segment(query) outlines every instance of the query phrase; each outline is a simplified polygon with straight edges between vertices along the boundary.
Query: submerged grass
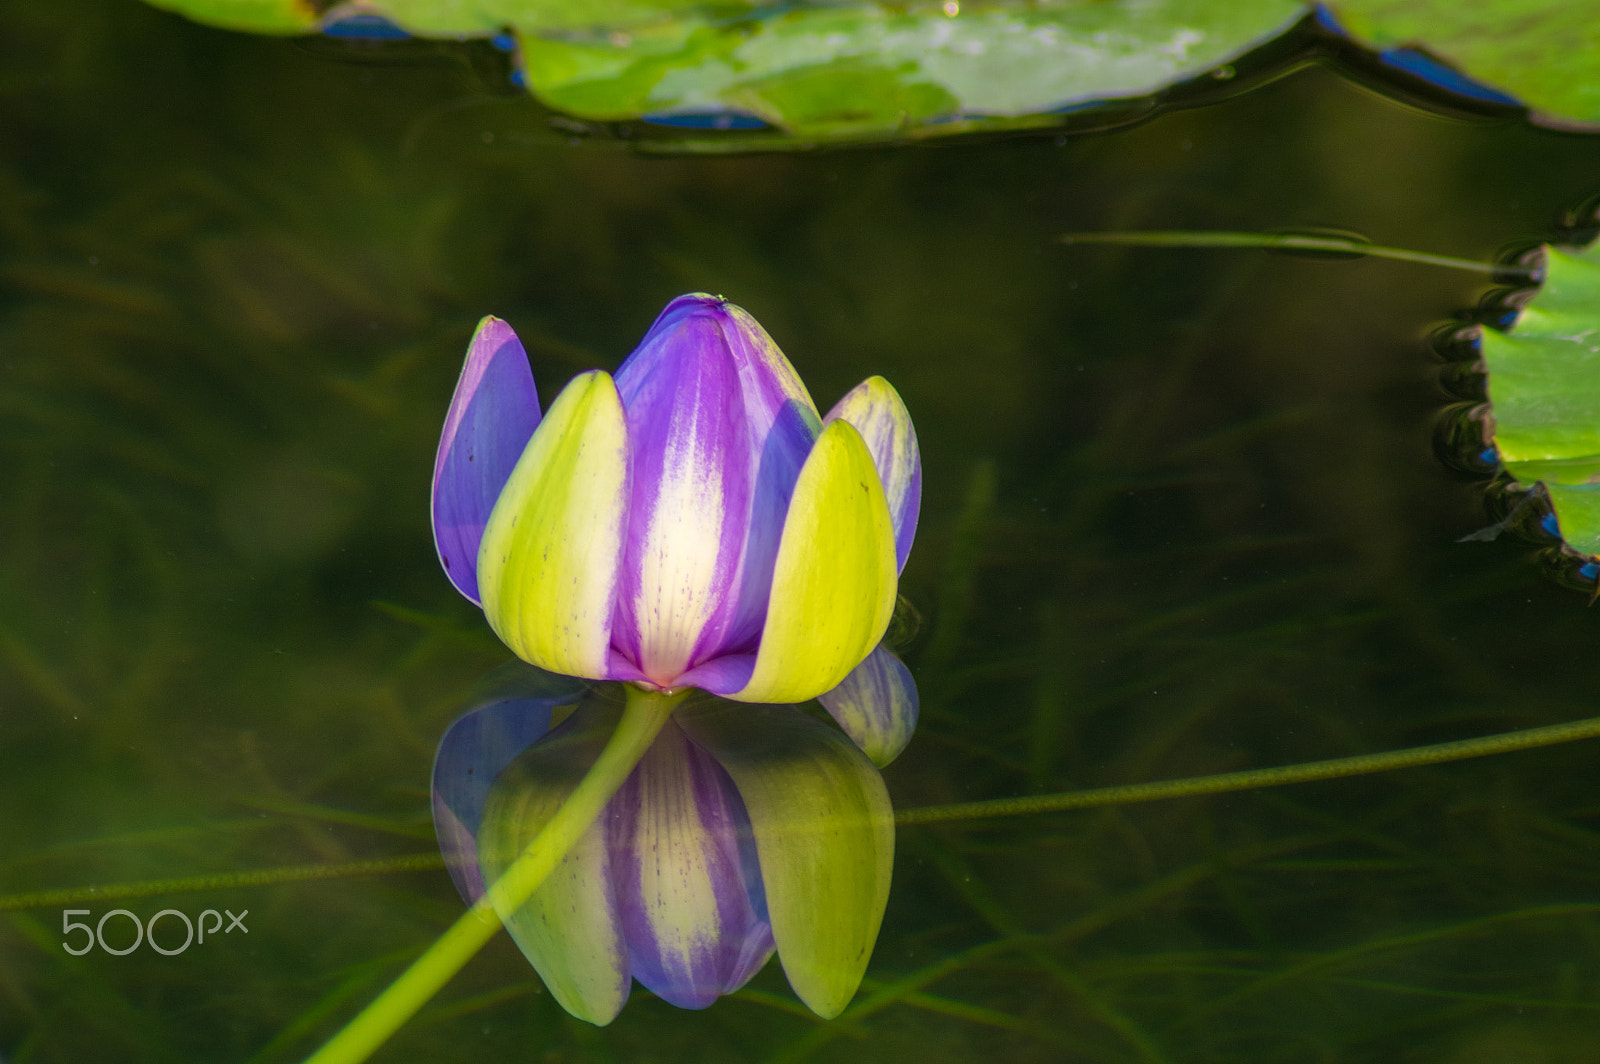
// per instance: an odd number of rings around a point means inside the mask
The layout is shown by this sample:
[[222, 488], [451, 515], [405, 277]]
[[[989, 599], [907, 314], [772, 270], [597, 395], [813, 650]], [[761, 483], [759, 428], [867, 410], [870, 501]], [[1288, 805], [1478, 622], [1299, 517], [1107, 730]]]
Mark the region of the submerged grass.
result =
[[[1227, 793], [1338, 779], [1508, 753], [1600, 737], [1600, 717], [1580, 721], [1396, 751], [1214, 775], [1024, 797], [902, 809], [894, 814], [897, 825], [913, 826], [1042, 814]], [[374, 860], [283, 867], [173, 879], [98, 885], [0, 896], [0, 912], [276, 884], [308, 880], [439, 870], [445, 866], [440, 852], [429, 852]], [[299, 812], [330, 823], [356, 825], [380, 832], [414, 836], [420, 832], [385, 820], [311, 806], [282, 811]], [[1275, 869], [1321, 870], [1404, 867], [1391, 860], [1275, 862]], [[1600, 844], [1600, 835], [1542, 818], [1538, 826], [1548, 833]], [[171, 836], [171, 829], [96, 842], [138, 845], [153, 836]], [[954, 854], [940, 848], [933, 859], [953, 882]], [[993, 922], [992, 914], [973, 897], [968, 899]], [[971, 882], [970, 875], [960, 876], [963, 892]]]
[[[473, 680], [505, 654], [436, 571], [425, 503], [435, 435], [472, 323], [490, 311], [516, 324], [547, 390], [588, 365], [614, 366], [672, 294], [716, 290], [752, 309], [796, 361], [823, 405], [872, 371], [895, 380], [917, 418], [927, 464], [924, 526], [901, 590], [927, 618], [906, 653], [923, 687], [925, 724], [887, 780], [902, 811], [1035, 798], [1441, 744], [1594, 717], [1596, 610], [1547, 581], [1514, 542], [1456, 543], [1484, 522], [1479, 487], [1454, 480], [1432, 457], [1428, 422], [1442, 403], [1420, 335], [1481, 297], [1476, 278], [1411, 262], [1297, 259], [1244, 250], [1060, 246], [1063, 231], [1343, 227], [1382, 243], [1476, 261], [1549, 236], [1552, 219], [1593, 192], [1600, 145], [1515, 124], [1453, 122], [1396, 106], [1314, 68], [1220, 105], [1110, 135], [768, 158], [652, 160], [562, 141], [454, 53], [333, 52], [206, 31], [139, 5], [80, 2], [0, 15], [0, 642], [0, 895], [0, 1050], [9, 1064], [96, 1059], [283, 1062], [303, 1057], [456, 918], [461, 904], [422, 841], [431, 750]], [[1420, 1062], [1592, 1059], [1600, 977], [1600, 838], [1589, 748], [1580, 745], [1277, 790], [905, 827], [888, 917], [863, 994], [832, 1023], [798, 1010], [775, 966], [707, 1013], [678, 1012], [643, 993], [605, 1030], [568, 1020], [502, 937], [384, 1051], [390, 1059], [803, 1061]], [[64, 952], [59, 909], [249, 909], [249, 930], [173, 956]]]

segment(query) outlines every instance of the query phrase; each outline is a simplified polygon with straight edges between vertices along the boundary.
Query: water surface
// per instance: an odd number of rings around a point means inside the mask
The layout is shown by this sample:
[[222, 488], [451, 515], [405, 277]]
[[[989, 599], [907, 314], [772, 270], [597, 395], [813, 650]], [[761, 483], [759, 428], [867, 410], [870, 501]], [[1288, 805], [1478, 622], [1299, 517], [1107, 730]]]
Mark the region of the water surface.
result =
[[[471, 326], [492, 311], [518, 328], [546, 400], [577, 369], [618, 364], [670, 296], [709, 289], [748, 307], [782, 345], [824, 407], [871, 372], [893, 379], [916, 417], [926, 461], [924, 523], [901, 589], [923, 618], [908, 653], [924, 697], [924, 725], [886, 778], [899, 807], [1174, 777], [1368, 752], [1595, 715], [1600, 612], [1548, 579], [1525, 542], [1456, 542], [1487, 523], [1482, 484], [1452, 475], [1433, 455], [1432, 420], [1446, 402], [1426, 336], [1487, 291], [1486, 278], [1417, 265], [1224, 251], [1061, 247], [1057, 234], [1090, 229], [1340, 227], [1387, 244], [1482, 260], [1538, 241], [1600, 185], [1600, 143], [1507, 119], [1445, 115], [1395, 102], [1320, 64], [1223, 101], [1104, 134], [786, 155], [664, 160], [555, 135], [526, 100], [502, 94], [472, 48], [338, 49], [210, 31], [131, 3], [80, 1], [0, 16], [0, 780], [0, 894], [216, 874], [208, 889], [35, 907], [0, 917], [0, 1051], [8, 1061], [299, 1059], [458, 915], [461, 904], [440, 868], [264, 885], [224, 885], [238, 872], [432, 854], [426, 787], [432, 748], [476, 677], [508, 656], [436, 567], [426, 517], [433, 446]], [[1377, 777], [1106, 810], [902, 829], [891, 905], [857, 1012], [823, 1025], [793, 1002], [776, 964], [706, 1013], [677, 1012], [642, 993], [603, 1031], [566, 1018], [508, 940], [496, 941], [379, 1059], [670, 1061], [1488, 1062], [1592, 1060], [1600, 998], [1600, 838], [1591, 746], [1580, 744]], [[250, 913], [183, 954], [67, 955], [60, 926], [64, 909]]]

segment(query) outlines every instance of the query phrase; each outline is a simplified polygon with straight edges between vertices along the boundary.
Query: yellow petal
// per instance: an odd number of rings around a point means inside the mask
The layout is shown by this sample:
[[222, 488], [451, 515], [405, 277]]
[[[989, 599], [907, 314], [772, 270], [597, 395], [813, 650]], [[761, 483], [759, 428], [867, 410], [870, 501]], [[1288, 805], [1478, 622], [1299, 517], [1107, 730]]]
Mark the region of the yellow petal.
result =
[[718, 699], [684, 704], [675, 718], [684, 731], [729, 773], [750, 817], [778, 957], [796, 994], [817, 1014], [830, 1019], [842, 1012], [856, 992], [870, 959], [889, 896], [895, 837], [892, 807], [882, 778], [866, 757], [840, 732], [787, 706], [734, 706]]
[[[594, 821], [540, 887], [514, 912], [496, 910], [512, 937], [558, 1002], [572, 1015], [603, 1027], [614, 1019], [628, 998], [630, 985], [628, 954], [617, 910], [605, 817]], [[515, 862], [567, 799], [596, 760], [618, 721], [618, 707], [591, 695], [562, 726], [524, 752], [497, 777], [487, 799], [477, 845], [484, 882], [493, 883]]]
[[744, 688], [726, 697], [745, 702], [786, 703], [805, 701], [833, 688], [877, 645], [887, 628], [894, 607], [898, 576], [892, 523], [883, 488], [872, 457], [859, 432], [846, 421], [834, 421], [824, 428], [802, 466], [783, 526], [763, 631], [752, 676]]
[[494, 630], [512, 651], [530, 663], [553, 672], [594, 679], [605, 679], [612, 613], [624, 531], [628, 449], [623, 410], [611, 377], [602, 371], [590, 371], [569, 382], [527, 444], [490, 515], [478, 555], [478, 579], [484, 612]]

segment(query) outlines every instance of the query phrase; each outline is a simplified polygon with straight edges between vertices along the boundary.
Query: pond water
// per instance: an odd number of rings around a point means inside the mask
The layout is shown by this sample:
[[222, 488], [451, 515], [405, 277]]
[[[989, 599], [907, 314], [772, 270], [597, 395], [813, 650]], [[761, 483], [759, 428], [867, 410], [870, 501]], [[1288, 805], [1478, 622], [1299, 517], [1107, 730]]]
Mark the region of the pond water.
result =
[[[0, 907], [0, 1053], [6, 1061], [296, 1061], [337, 1028], [462, 911], [434, 847], [426, 785], [434, 746], [477, 677], [509, 656], [437, 567], [426, 511], [433, 449], [468, 336], [483, 313], [506, 317], [525, 340], [545, 402], [577, 369], [616, 366], [674, 294], [715, 291], [750, 309], [784, 348], [824, 408], [868, 373], [893, 379], [917, 420], [925, 461], [924, 520], [900, 589], [922, 620], [906, 651], [924, 699], [918, 736], [885, 776], [898, 808], [1152, 780], [1378, 751], [1595, 715], [1600, 611], [1548, 578], [1527, 542], [1458, 542], [1487, 523], [1483, 483], [1454, 475], [1435, 458], [1433, 420], [1447, 402], [1427, 336], [1489, 291], [1487, 277], [1414, 264], [1223, 251], [1062, 246], [1058, 234], [1088, 230], [1340, 228], [1390, 245], [1483, 260], [1539, 242], [1600, 186], [1600, 140], [1403, 104], [1325, 64], [1310, 64], [1221, 101], [1102, 134], [725, 158], [644, 158], [617, 144], [568, 142], [523, 98], [496, 94], [469, 48], [326, 48], [207, 30], [135, 4], [81, 1], [0, 15]], [[1600, 1053], [1600, 810], [1589, 743], [1375, 776], [1125, 807], [902, 827], [887, 919], [856, 1008], [825, 1024], [794, 1001], [776, 964], [706, 1012], [680, 1012], [639, 992], [610, 1028], [569, 1020], [502, 935], [376, 1059], [582, 1061], [1580, 1062]], [[67, 952], [62, 919], [97, 921], [111, 909], [248, 914], [179, 954]], [[113, 947], [133, 938], [121, 915], [103, 928]], [[78, 888], [187, 880], [92, 896]]]

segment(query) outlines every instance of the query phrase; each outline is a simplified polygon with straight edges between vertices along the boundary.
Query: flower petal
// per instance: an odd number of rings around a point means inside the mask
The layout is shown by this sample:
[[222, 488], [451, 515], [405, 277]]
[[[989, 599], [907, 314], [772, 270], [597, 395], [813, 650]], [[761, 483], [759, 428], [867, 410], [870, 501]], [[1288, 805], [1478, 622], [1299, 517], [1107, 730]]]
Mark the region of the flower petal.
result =
[[453, 881], [464, 900], [470, 905], [483, 893], [484, 885], [478, 863], [476, 839], [487, 795], [494, 778], [512, 760], [549, 730], [552, 708], [576, 701], [585, 687], [579, 680], [542, 671], [517, 661], [491, 672], [474, 690], [473, 707], [448, 727], [437, 748], [432, 771], [432, 808], [437, 838]]
[[751, 820], [774, 938], [782, 966], [796, 994], [814, 1011], [827, 1019], [838, 1015], [853, 997], [867, 966], [887, 902], [893, 862], [894, 832], [892, 807], [881, 777], [865, 756], [840, 733], [789, 706], [737, 705], [707, 698], [681, 707], [674, 717], [689, 738], [713, 756], [732, 778]]
[[776, 411], [768, 433], [755, 452], [758, 457], [749, 530], [740, 576], [740, 590], [733, 620], [728, 629], [727, 642], [729, 649], [753, 646], [764, 625], [785, 518], [803, 465], [813, 446], [819, 430], [817, 418], [809, 406], [793, 400]]
[[[642, 390], [641, 383], [664, 373], [662, 367], [714, 348], [730, 359], [742, 400], [743, 455], [738, 456], [747, 511], [737, 516], [743, 525], [742, 554], [733, 560], [734, 581], [727, 593], [719, 594], [690, 660], [697, 667], [725, 653], [751, 650], [765, 619], [773, 568], [784, 518], [798, 474], [821, 425], [815, 407], [798, 375], [771, 338], [746, 311], [716, 296], [696, 292], [673, 300], [657, 319], [643, 341], [617, 372], [618, 387], [633, 425], [636, 393]], [[735, 460], [738, 440], [728, 439], [724, 455], [731, 464]]]
[[881, 644], [835, 688], [817, 697], [847, 734], [879, 768], [885, 767], [899, 755], [910, 740], [918, 719], [919, 701], [916, 685], [908, 669], [891, 651]]
[[525, 449], [490, 516], [479, 555], [478, 578], [485, 615], [500, 638], [523, 660], [558, 673], [596, 679], [607, 679], [612, 616], [626, 517], [628, 443], [622, 408], [612, 378], [599, 370], [576, 376], [559, 395]]
[[773, 576], [768, 609], [751, 678], [741, 689], [726, 696], [739, 701], [775, 703], [805, 701], [837, 686], [882, 638], [894, 608], [897, 580], [893, 532], [881, 482], [861, 436], [848, 422], [836, 421], [824, 427], [802, 469], [785, 519]]
[[736, 581], [750, 515], [750, 482], [753, 472], [739, 374], [716, 322], [705, 314], [678, 319], [664, 334], [654, 329], [643, 346], [663, 357], [631, 358], [618, 374], [617, 385], [626, 415], [631, 458], [628, 533], [624, 544], [613, 627], [613, 644], [653, 682], [668, 688], [701, 657], [719, 649], [737, 591]]
[[743, 985], [770, 956], [774, 948], [748, 815], [727, 773], [669, 722], [608, 807], [612, 874], [634, 978], [669, 1003], [684, 1008], [703, 1008]]
[[658, 316], [643, 341], [618, 370], [619, 382], [640, 364], [670, 356], [658, 343], [684, 324], [698, 319], [713, 324], [720, 332], [738, 368], [753, 432], [758, 439], [764, 439], [779, 412], [796, 403], [810, 412], [814, 436], [818, 421], [817, 411], [804, 384], [774, 341], [748, 312], [718, 296], [702, 293], [690, 293], [673, 299]]
[[[748, 537], [740, 571], [739, 595], [726, 636], [727, 649], [746, 648], [758, 638], [765, 620], [774, 568], [785, 518], [800, 470], [821, 428], [818, 412], [805, 386], [782, 351], [752, 315], [736, 305], [717, 299], [723, 332], [739, 370], [744, 392], [746, 417], [750, 433], [753, 488]], [[704, 295], [686, 298], [714, 299]]]
[[478, 604], [477, 558], [484, 529], [496, 500], [540, 420], [540, 408], [527, 355], [509, 324], [489, 315], [481, 321], [473, 337], [447, 415], [436, 459], [431, 500], [432, 520], [437, 553], [449, 579], [464, 596]]
[[920, 508], [921, 484], [921, 463], [917, 438], [908, 411], [895, 389], [882, 376], [874, 376], [863, 382], [841, 399], [827, 415], [825, 423], [840, 420], [848, 421], [860, 432], [874, 461], [884, 488], [895, 532], [897, 566], [903, 570], [913, 542]]
[[[607, 814], [602, 814], [526, 903], [512, 913], [497, 913], [515, 941], [561, 1006], [574, 1016], [599, 1025], [610, 1023], [626, 1002], [630, 987], [629, 964], [614, 892], [606, 826]], [[485, 882], [493, 882], [511, 865], [565, 801], [596, 759], [620, 717], [620, 705], [593, 695], [583, 701], [572, 717], [521, 755], [501, 773], [490, 792], [479, 837], [480, 861]]]

